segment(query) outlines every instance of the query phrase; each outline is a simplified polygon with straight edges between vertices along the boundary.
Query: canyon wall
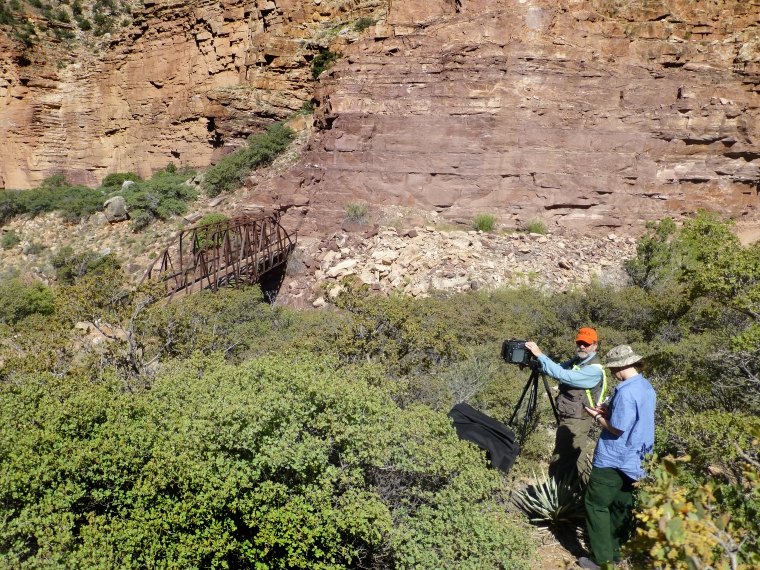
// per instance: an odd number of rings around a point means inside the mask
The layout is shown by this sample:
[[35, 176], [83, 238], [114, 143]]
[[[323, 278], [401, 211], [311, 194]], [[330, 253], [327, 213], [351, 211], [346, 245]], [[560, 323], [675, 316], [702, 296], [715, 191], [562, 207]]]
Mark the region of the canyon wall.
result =
[[331, 33], [338, 26], [385, 9], [378, 0], [326, 0], [308, 3], [295, 0], [215, 1], [146, 0], [131, 26], [95, 47], [77, 46], [74, 54], [66, 54], [67, 47], [38, 45], [30, 50], [0, 34], [0, 179], [0, 188], [30, 188], [49, 175], [64, 173], [70, 182], [95, 185], [109, 172], [132, 170], [145, 177], [172, 162], [178, 166], [204, 167], [261, 128], [300, 109], [312, 96], [311, 60], [320, 49], [346, 40]]
[[468, 222], [478, 213], [496, 214], [504, 225], [518, 227], [537, 217], [554, 226], [586, 228], [639, 227], [647, 220], [709, 208], [734, 217], [756, 217], [760, 179], [760, 27], [759, 0], [718, 0], [713, 2], [632, 0], [441, 0], [437, 2], [392, 2], [387, 27], [377, 29], [376, 39], [348, 46], [345, 56], [321, 82], [319, 116], [324, 128], [304, 157], [302, 168], [280, 182], [280, 191], [296, 186], [310, 194], [312, 214], [305, 225], [321, 225], [331, 210], [337, 219], [349, 200], [433, 208], [452, 220]]

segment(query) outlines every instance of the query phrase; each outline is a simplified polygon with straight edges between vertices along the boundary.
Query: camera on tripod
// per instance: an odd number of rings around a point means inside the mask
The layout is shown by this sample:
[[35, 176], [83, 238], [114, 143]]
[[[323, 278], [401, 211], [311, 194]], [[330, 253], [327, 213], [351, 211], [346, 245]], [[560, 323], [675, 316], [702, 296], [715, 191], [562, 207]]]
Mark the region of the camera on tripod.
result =
[[531, 352], [525, 346], [527, 341], [523, 340], [510, 339], [504, 341], [502, 345], [501, 356], [504, 361], [510, 364], [515, 364], [523, 366], [532, 366], [535, 361], [535, 358]]
[[[536, 411], [538, 400], [538, 390], [539, 376], [543, 377], [543, 385], [552, 409], [557, 425], [559, 424], [559, 414], [550, 388], [538, 360], [526, 346], [526, 340], [509, 339], [502, 343], [501, 357], [507, 363], [531, 368], [531, 373], [509, 421], [508, 425], [515, 427], [520, 445], [524, 443], [529, 432], [534, 429], [538, 421]], [[522, 419], [519, 418], [521, 411], [524, 411]]]

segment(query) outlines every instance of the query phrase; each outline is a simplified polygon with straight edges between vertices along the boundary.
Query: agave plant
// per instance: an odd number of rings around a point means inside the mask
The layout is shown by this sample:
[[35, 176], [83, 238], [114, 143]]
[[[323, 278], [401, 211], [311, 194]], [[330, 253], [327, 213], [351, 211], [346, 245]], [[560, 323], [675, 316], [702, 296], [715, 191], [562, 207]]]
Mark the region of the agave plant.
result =
[[534, 483], [516, 491], [513, 495], [512, 500], [517, 507], [526, 514], [532, 523], [552, 525], [564, 522], [576, 521], [583, 518], [584, 514], [583, 491], [579, 483], [573, 478], [565, 477], [558, 480], [547, 475], [542, 476], [539, 480], [534, 471], [533, 477]]

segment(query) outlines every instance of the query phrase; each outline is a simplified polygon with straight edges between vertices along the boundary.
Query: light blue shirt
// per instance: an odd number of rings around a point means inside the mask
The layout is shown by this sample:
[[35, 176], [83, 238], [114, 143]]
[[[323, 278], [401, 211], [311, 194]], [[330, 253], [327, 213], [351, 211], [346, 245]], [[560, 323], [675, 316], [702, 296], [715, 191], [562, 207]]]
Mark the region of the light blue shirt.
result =
[[[603, 378], [603, 369], [599, 366], [582, 366], [587, 362], [591, 360], [596, 354], [591, 352], [584, 360], [576, 362], [577, 358], [572, 359], [561, 364], [558, 364], [544, 354], [538, 357], [538, 360], [544, 373], [574, 388], [587, 389], [591, 389], [597, 386]], [[578, 369], [572, 369], [573, 363], [582, 368]]]
[[639, 374], [620, 383], [617, 387], [610, 404], [608, 420], [611, 426], [622, 432], [619, 436], [613, 435], [609, 430], [603, 429], [595, 450], [593, 462], [594, 467], [618, 469], [632, 479], [639, 480], [645, 475], [642, 465], [643, 458], [653, 450], [655, 429], [654, 423], [656, 400], [655, 390], [643, 375]]

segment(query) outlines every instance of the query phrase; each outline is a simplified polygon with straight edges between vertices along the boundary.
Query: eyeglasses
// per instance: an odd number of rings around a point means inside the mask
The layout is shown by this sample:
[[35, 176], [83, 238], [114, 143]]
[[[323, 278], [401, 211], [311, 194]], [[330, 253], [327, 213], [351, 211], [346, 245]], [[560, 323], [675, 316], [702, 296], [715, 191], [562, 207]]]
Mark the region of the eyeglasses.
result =
[[576, 341], [576, 343], [577, 347], [582, 348], [586, 348], [592, 345], [591, 344], [584, 341]]

